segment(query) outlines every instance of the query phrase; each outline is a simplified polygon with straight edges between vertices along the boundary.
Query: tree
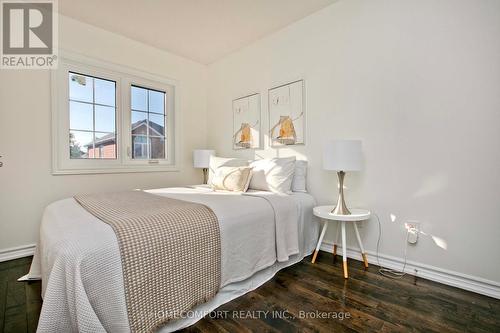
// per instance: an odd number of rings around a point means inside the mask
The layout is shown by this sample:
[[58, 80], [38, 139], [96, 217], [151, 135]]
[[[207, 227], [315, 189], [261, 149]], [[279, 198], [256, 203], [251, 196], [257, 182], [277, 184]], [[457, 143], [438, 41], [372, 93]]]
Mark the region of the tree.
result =
[[70, 144], [70, 158], [80, 158], [84, 155], [84, 151], [82, 151], [80, 145], [76, 140], [73, 133], [70, 132], [69, 136]]

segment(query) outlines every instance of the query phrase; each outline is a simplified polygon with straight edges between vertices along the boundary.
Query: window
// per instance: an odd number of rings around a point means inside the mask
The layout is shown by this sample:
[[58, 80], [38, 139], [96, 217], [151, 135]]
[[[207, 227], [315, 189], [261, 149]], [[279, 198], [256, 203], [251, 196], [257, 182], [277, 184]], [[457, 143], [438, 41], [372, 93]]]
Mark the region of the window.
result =
[[70, 159], [105, 158], [116, 158], [116, 82], [77, 73], [69, 72], [69, 109], [70, 121], [69, 132], [70, 148]]
[[111, 64], [83, 58], [76, 55], [61, 56], [59, 68], [52, 72], [53, 120], [53, 174], [164, 171], [177, 170], [175, 158], [178, 148], [176, 140], [175, 121], [176, 106], [175, 81]]
[[166, 155], [165, 134], [166, 123], [165, 110], [165, 103], [166, 93], [163, 91], [154, 90], [133, 85], [131, 88], [131, 131], [133, 148], [132, 155], [132, 159], [164, 159]]

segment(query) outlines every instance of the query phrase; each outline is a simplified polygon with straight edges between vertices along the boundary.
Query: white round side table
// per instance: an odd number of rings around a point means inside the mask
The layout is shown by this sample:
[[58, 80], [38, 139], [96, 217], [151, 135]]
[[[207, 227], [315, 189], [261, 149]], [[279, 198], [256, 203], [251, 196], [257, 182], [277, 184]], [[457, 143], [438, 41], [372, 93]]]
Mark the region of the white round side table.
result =
[[[341, 225], [342, 247], [344, 278], [348, 278], [347, 260], [346, 251], [346, 222], [352, 223], [361, 252], [366, 270], [368, 267], [368, 263], [363, 245], [359, 233], [356, 222], [370, 219], [371, 213], [369, 210], [361, 209], [350, 209], [352, 215], [337, 215], [330, 212], [334, 209], [334, 206], [329, 205], [327, 206], [318, 206], [313, 209], [313, 214], [318, 217], [324, 219], [324, 224], [311, 262], [314, 263], [316, 259], [319, 250], [328, 226], [328, 222], [333, 221], [339, 221]], [[337, 227], [336, 235], [334, 243], [333, 254], [335, 259], [338, 241], [339, 227]]]

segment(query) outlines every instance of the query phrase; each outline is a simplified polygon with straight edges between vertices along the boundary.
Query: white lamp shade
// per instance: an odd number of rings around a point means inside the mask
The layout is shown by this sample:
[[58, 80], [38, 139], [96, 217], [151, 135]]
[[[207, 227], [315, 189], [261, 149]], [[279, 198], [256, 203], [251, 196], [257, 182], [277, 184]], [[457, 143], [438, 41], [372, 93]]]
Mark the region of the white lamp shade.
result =
[[325, 170], [346, 171], [358, 171], [362, 169], [362, 162], [363, 158], [362, 153], [362, 145], [361, 140], [335, 140], [327, 143], [324, 148], [323, 159], [323, 167]]
[[193, 164], [194, 168], [207, 168], [209, 167], [210, 157], [215, 155], [215, 150], [194, 150], [193, 153]]

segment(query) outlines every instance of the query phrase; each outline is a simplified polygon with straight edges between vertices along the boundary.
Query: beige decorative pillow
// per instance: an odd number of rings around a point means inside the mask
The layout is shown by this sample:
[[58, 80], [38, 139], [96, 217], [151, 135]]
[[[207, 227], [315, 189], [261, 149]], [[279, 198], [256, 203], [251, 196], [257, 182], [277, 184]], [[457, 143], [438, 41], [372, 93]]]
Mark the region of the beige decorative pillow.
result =
[[244, 192], [248, 189], [248, 187], [250, 180], [252, 167], [230, 167], [224, 166], [216, 169], [213, 176], [212, 180], [211, 185], [214, 190], [222, 190]]

